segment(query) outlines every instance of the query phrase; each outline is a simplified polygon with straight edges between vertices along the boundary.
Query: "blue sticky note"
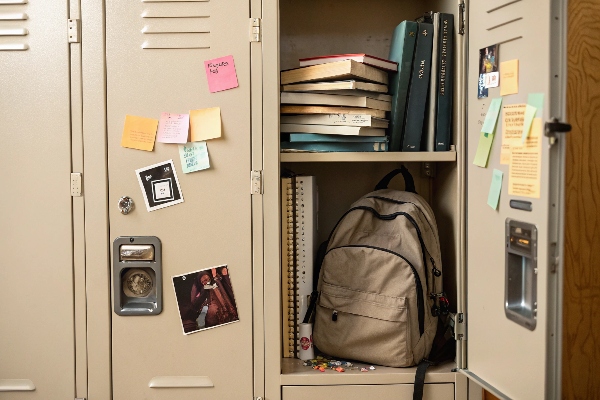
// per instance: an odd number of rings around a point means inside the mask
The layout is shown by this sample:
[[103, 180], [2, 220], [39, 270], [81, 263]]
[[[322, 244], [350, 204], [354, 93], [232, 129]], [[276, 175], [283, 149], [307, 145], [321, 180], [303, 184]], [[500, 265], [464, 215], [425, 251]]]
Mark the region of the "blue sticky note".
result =
[[495, 169], [493, 171], [492, 180], [489, 191], [487, 203], [492, 209], [497, 210], [502, 187], [503, 172], [499, 170]]
[[536, 108], [537, 110], [535, 117], [539, 118], [543, 118], [542, 111], [543, 113], [544, 99], [544, 94], [542, 93], [532, 93], [528, 95], [527, 105], [528, 104]]
[[207, 145], [205, 141], [200, 142], [195, 142], [187, 143], [183, 145], [179, 145], [179, 151], [183, 173], [188, 173], [206, 169], [210, 167]]
[[493, 133], [495, 129], [497, 120], [501, 106], [502, 102], [502, 97], [493, 99], [492, 100], [488, 109], [484, 123], [482, 127], [481, 132], [486, 133]]
[[534, 116], [535, 117], [537, 109], [531, 105], [527, 104], [524, 116], [524, 119], [522, 135], [522, 143], [525, 143], [526, 138], [530, 135], [529, 134], [531, 127]]

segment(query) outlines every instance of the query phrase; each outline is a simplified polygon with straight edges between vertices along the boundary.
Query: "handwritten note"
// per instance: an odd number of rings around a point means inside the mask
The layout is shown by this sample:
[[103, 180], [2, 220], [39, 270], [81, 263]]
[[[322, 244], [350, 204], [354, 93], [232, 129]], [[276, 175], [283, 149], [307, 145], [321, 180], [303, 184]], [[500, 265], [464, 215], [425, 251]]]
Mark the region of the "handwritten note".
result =
[[519, 62], [518, 59], [507, 61], [500, 63], [500, 96], [514, 94], [518, 93], [518, 89], [519, 85], [518, 82]]
[[492, 180], [489, 191], [487, 203], [492, 209], [497, 210], [502, 187], [503, 172], [499, 170], [495, 169], [493, 171]]
[[513, 195], [527, 197], [540, 198], [541, 165], [542, 147], [542, 118], [535, 118], [532, 124], [530, 134], [524, 145], [512, 147], [510, 156], [509, 177], [509, 186], [508, 191], [509, 195]]
[[238, 82], [234, 62], [233, 56], [228, 56], [210, 60], [204, 62], [210, 92], [213, 93], [238, 87]]
[[124, 127], [122, 135], [121, 144], [122, 147], [148, 151], [153, 151], [158, 123], [158, 120], [136, 116], [126, 115]]
[[493, 142], [494, 137], [494, 133], [487, 133], [481, 132], [480, 135], [478, 146], [473, 164], [483, 168], [487, 167], [489, 156]]
[[529, 134], [533, 119], [535, 117], [537, 110], [536, 108], [528, 104], [527, 103], [526, 108], [524, 115], [524, 120], [521, 141], [521, 143], [525, 143], [525, 141]]
[[520, 145], [524, 123], [524, 117], [526, 108], [526, 104], [513, 104], [503, 106], [503, 114], [501, 154], [500, 161], [501, 164], [509, 164], [511, 147]]
[[214, 108], [209, 108], [190, 111], [190, 140], [193, 142], [209, 140], [221, 137], [221, 124], [220, 107], [212, 107]]
[[158, 126], [158, 131], [156, 141], [164, 143], [185, 143], [187, 142], [189, 127], [189, 114], [176, 114], [164, 112], [161, 115]]
[[502, 98], [494, 98], [491, 102], [482, 127], [481, 132], [486, 133], [494, 133], [498, 116], [502, 102]]
[[183, 173], [189, 173], [210, 168], [210, 164], [206, 142], [196, 142], [194, 143], [188, 143], [183, 145], [179, 145], [179, 151], [181, 162]]

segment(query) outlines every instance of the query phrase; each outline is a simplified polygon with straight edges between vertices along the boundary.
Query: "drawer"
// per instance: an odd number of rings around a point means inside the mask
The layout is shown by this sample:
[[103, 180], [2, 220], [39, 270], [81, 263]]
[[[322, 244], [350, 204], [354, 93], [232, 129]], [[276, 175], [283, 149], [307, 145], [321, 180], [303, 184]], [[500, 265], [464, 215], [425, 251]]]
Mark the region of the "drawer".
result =
[[[332, 398], [350, 400], [362, 400], [372, 398], [379, 400], [411, 400], [413, 395], [413, 384], [391, 384], [387, 385], [352, 385], [330, 386], [282, 386], [282, 400], [301, 400], [323, 398], [323, 399]], [[442, 383], [440, 384], [425, 384], [423, 400], [454, 400], [454, 383]]]

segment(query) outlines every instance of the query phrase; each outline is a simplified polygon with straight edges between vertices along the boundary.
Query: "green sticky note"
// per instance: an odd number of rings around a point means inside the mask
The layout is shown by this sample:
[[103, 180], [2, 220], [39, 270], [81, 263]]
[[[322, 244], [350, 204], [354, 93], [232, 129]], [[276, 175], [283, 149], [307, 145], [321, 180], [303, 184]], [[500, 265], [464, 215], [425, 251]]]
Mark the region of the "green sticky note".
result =
[[481, 132], [480, 135], [479, 142], [477, 150], [473, 164], [482, 167], [486, 169], [494, 137], [494, 133], [488, 133]]
[[528, 104], [536, 108], [537, 110], [535, 117], [539, 118], [543, 117], [542, 116], [544, 101], [544, 94], [542, 93], [532, 93], [528, 95], [527, 105]]
[[524, 116], [524, 121], [522, 135], [522, 143], [525, 143], [526, 138], [530, 135], [529, 134], [533, 120], [536, 114], [537, 108], [527, 104]]
[[493, 133], [495, 129], [497, 120], [501, 106], [502, 102], [502, 98], [494, 98], [491, 102], [487, 112], [485, 120], [481, 130], [481, 132], [486, 133]]
[[200, 142], [195, 142], [187, 143], [183, 145], [179, 145], [179, 151], [183, 173], [188, 173], [206, 169], [210, 167], [207, 145], [205, 141]]
[[487, 204], [495, 210], [498, 208], [499, 200], [502, 188], [502, 184], [503, 172], [494, 168], [493, 172], [492, 179], [488, 196]]

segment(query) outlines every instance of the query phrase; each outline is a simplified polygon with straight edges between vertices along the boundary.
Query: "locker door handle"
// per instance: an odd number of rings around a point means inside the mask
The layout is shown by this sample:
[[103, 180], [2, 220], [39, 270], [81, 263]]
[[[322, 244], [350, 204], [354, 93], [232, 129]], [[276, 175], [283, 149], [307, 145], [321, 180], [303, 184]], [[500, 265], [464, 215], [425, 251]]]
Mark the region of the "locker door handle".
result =
[[0, 379], [0, 392], [6, 392], [29, 391], [34, 391], [36, 388], [34, 384], [31, 380], [27, 379]]
[[152, 378], [149, 383], [149, 388], [203, 388], [214, 387], [212, 380], [207, 376], [158, 376]]

